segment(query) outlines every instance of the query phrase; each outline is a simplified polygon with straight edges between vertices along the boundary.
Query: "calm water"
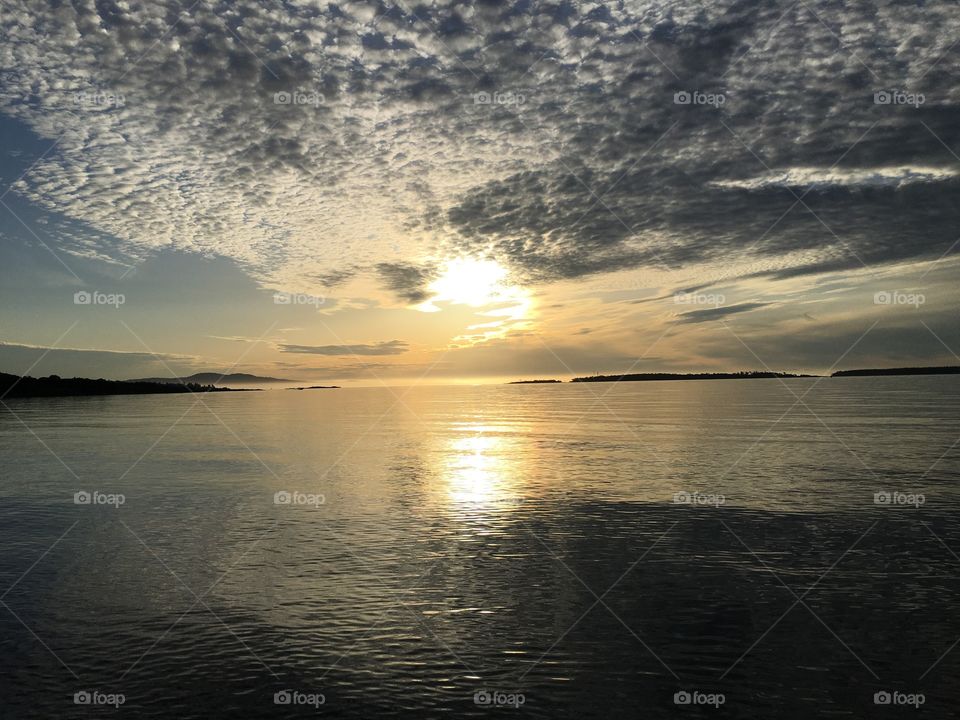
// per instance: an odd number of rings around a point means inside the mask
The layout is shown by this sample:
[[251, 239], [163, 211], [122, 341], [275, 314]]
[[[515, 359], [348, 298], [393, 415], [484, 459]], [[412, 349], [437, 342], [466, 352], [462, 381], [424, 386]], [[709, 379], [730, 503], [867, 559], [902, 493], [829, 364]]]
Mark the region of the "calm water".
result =
[[[960, 377], [734, 381], [265, 392], [188, 397], [154, 396], [9, 401], [0, 411], [0, 595], [0, 717], [298, 717], [319, 714], [335, 717], [919, 717], [914, 706], [875, 707], [875, 692], [923, 693], [925, 715], [947, 717], [957, 711], [960, 621], [954, 609], [960, 586], [960, 445]], [[123, 693], [121, 709], [76, 705], [74, 692]], [[124, 504], [74, 504], [79, 491], [120, 494]], [[700, 692], [723, 705], [675, 705], [676, 692]], [[492, 702], [524, 700], [521, 708], [477, 704], [483, 691], [504, 693]], [[275, 694], [286, 689], [317, 705], [275, 704]], [[876, 492], [899, 492], [908, 504], [875, 504]], [[293, 504], [275, 503], [277, 493], [293, 493]]]

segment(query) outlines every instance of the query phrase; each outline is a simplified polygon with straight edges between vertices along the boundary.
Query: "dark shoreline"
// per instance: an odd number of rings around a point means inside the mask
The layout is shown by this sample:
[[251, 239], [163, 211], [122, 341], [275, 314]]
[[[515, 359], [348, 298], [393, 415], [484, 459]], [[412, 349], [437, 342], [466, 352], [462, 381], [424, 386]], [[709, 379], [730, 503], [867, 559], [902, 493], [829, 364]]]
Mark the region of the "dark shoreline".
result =
[[[808, 374], [801, 374], [767, 371], [745, 371], [730, 373], [636, 373], [614, 375], [599, 375], [571, 378], [567, 383], [601, 382], [673, 381], [680, 380], [729, 380], [764, 379], [783, 379], [837, 377], [910, 376], [935, 375], [949, 375], [960, 374], [960, 366], [938, 366], [933, 367], [912, 367], [873, 369], [859, 369], [836, 371], [827, 376]], [[557, 384], [565, 381], [554, 380], [534, 380], [514, 381], [507, 383], [512, 385], [529, 384]]]
[[913, 367], [878, 369], [862, 369], [838, 371], [832, 373], [831, 377], [859, 377], [882, 376], [906, 376], [929, 375], [939, 375], [960, 374], [960, 366], [943, 366], [939, 367]]
[[733, 380], [756, 379], [773, 379], [819, 377], [813, 375], [784, 373], [765, 371], [744, 371], [733, 373], [638, 373], [618, 375], [602, 375], [574, 378], [570, 380], [571, 383], [588, 382], [615, 382], [693, 380]]
[[0, 398], [57, 397], [124, 395], [257, 391], [251, 388], [241, 389], [220, 387], [190, 383], [172, 383], [108, 380], [104, 379], [74, 378], [64, 379], [55, 375], [39, 378], [0, 373]]
[[526, 380], [512, 381], [506, 384], [514, 385], [527, 384], [551, 384], [562, 383], [563, 381], [555, 379], [538, 379], [534, 380]]

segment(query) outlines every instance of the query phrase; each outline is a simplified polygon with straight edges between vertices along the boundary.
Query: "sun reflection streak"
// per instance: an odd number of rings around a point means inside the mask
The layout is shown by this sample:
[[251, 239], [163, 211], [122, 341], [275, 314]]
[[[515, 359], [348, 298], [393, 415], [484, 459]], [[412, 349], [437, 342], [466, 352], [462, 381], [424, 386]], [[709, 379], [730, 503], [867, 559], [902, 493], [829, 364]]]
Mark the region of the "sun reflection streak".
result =
[[518, 496], [515, 468], [507, 456], [507, 447], [502, 436], [489, 434], [494, 429], [482, 426], [472, 426], [467, 429], [472, 434], [455, 438], [449, 442], [446, 465], [447, 494], [450, 500], [459, 505], [467, 504], [508, 509], [515, 507], [523, 499]]

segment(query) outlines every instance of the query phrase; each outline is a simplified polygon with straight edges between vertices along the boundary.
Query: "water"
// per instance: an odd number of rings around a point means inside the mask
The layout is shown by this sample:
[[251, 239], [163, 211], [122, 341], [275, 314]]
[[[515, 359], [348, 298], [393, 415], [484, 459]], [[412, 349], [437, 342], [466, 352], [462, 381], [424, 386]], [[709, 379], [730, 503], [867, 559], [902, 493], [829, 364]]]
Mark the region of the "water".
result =
[[[330, 717], [762, 717], [915, 716], [913, 706], [876, 708], [875, 692], [922, 693], [926, 713], [944, 718], [956, 708], [960, 623], [954, 610], [960, 572], [957, 479], [960, 468], [960, 377], [630, 383], [581, 385], [351, 389], [173, 396], [11, 400], [0, 411], [0, 594], [0, 715], [7, 717], [93, 717], [114, 710], [74, 704], [74, 692], [123, 693], [121, 713], [135, 717], [306, 716], [317, 712], [312, 705], [276, 705], [275, 692], [296, 691]], [[123, 505], [73, 503], [80, 491], [124, 496]], [[675, 693], [698, 691], [723, 706], [675, 705]], [[900, 492], [913, 505], [875, 504], [876, 492]], [[483, 706], [484, 690], [523, 707]], [[275, 504], [277, 492], [295, 493], [296, 503]]]

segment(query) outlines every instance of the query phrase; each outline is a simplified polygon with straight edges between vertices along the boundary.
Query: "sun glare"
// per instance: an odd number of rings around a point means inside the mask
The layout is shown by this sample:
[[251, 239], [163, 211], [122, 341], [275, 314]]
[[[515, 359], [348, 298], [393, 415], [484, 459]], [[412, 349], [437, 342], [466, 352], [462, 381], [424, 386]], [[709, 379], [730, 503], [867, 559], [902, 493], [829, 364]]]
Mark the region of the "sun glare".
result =
[[507, 285], [508, 271], [494, 260], [482, 260], [474, 258], [461, 258], [448, 261], [443, 267], [441, 273], [428, 287], [432, 298], [415, 307], [422, 312], [439, 312], [443, 304], [464, 305], [478, 309], [477, 315], [491, 320], [472, 324], [467, 329], [470, 333], [454, 338], [454, 342], [470, 344], [504, 336], [508, 330], [518, 328], [532, 318], [533, 301], [530, 292], [516, 285]]
[[478, 307], [495, 303], [504, 299], [505, 292], [511, 290], [503, 285], [508, 271], [494, 260], [481, 260], [468, 258], [453, 260], [447, 263], [441, 275], [428, 287], [435, 295], [433, 300], [450, 302]]

